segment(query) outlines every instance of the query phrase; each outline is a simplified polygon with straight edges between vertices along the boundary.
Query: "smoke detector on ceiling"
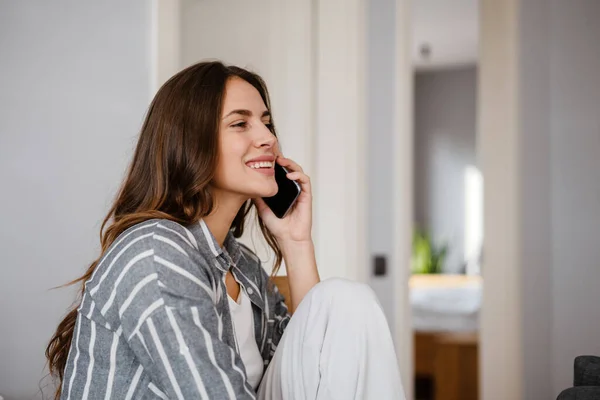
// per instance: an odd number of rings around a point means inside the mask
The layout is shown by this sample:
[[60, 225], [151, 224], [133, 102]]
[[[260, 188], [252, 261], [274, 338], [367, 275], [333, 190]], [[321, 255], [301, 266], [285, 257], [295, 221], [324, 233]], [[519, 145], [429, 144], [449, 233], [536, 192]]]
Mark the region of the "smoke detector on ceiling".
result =
[[421, 59], [425, 60], [429, 60], [431, 56], [432, 51], [431, 46], [429, 43], [424, 43], [420, 45], [419, 49], [419, 53], [421, 57]]

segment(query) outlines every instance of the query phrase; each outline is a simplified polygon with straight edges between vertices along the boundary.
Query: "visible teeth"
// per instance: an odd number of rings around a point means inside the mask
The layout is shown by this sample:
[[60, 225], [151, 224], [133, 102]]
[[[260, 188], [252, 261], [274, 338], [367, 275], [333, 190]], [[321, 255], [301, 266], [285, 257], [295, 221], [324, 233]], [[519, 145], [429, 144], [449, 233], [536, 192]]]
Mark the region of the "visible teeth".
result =
[[273, 164], [272, 162], [264, 161], [262, 162], [258, 162], [250, 164], [249, 167], [254, 169], [263, 168], [270, 168], [274, 165]]

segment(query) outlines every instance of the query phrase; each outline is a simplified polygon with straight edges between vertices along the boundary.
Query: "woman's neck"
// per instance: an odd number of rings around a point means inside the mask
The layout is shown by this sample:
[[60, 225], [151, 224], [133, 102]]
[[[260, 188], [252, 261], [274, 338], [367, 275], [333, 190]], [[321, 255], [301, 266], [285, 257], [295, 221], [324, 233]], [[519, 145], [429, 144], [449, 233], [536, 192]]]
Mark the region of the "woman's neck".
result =
[[242, 206], [247, 199], [238, 196], [217, 191], [214, 191], [213, 196], [215, 205], [211, 214], [203, 218], [209, 229], [219, 245], [222, 247], [225, 240], [230, 229], [234, 219]]

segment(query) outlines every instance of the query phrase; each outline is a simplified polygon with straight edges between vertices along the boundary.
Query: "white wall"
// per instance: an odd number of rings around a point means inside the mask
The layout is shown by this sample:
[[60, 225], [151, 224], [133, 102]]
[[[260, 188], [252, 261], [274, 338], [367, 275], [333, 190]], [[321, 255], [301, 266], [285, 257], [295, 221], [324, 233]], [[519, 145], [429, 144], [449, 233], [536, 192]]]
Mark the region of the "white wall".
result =
[[[369, 256], [367, 271], [370, 285], [376, 293], [382, 305], [395, 340], [396, 350], [406, 395], [408, 399], [412, 398], [413, 388], [413, 366], [412, 335], [408, 294], [408, 283], [413, 214], [413, 156], [413, 118], [412, 107], [413, 69], [411, 61], [411, 14], [408, 0], [368, 0], [366, 4], [367, 19], [366, 40], [366, 84], [367, 114], [365, 151], [368, 182], [366, 189], [368, 193], [367, 204], [367, 239]], [[387, 273], [383, 276], [376, 276], [372, 273], [374, 256], [384, 256], [387, 262]]]
[[566, 3], [559, 0], [552, 0], [550, 18], [550, 85], [551, 172], [553, 275], [552, 291], [553, 299], [552, 377], [554, 393], [572, 384], [572, 363], [575, 356], [585, 354], [600, 355], [600, 257], [600, 49], [598, 42], [600, 36], [600, 2], [593, 0], [577, 0]]
[[600, 325], [597, 308], [600, 303], [600, 245], [600, 127], [600, 77], [600, 50], [597, 45], [600, 29], [595, 22], [600, 16], [600, 4], [593, 0], [580, 0], [567, 3], [556, 0], [551, 2], [514, 0], [505, 2], [483, 1], [483, 41], [480, 71], [480, 130], [485, 180], [485, 243], [483, 273], [486, 284], [482, 317], [482, 392], [485, 399], [508, 398], [514, 399], [555, 398], [561, 390], [572, 385], [573, 359], [582, 354], [600, 354]]
[[149, 6], [142, 0], [129, 2], [108, 2], [80, 3], [68, 1], [2, 2], [0, 16], [0, 141], [0, 181], [2, 185], [0, 200], [0, 252], [2, 256], [3, 275], [0, 282], [0, 394], [9, 399], [29, 399], [38, 395], [38, 383], [44, 374], [44, 350], [61, 317], [74, 299], [72, 290], [49, 290], [82, 274], [93, 259], [98, 256], [99, 243], [98, 236], [99, 224], [105, 213], [121, 179], [149, 100]]
[[449, 247], [443, 270], [448, 273], [461, 273], [465, 264], [465, 238], [466, 190], [465, 175], [467, 167], [478, 165], [476, 151], [476, 89], [477, 71], [475, 65], [457, 68], [417, 72], [415, 78], [415, 217], [417, 226], [427, 229], [431, 234], [436, 245], [447, 243]]
[[[519, 54], [520, 116], [519, 129], [521, 133], [519, 143], [520, 180], [518, 187], [520, 191], [521, 207], [519, 219], [521, 270], [521, 283], [520, 294], [522, 301], [520, 313], [522, 348], [521, 358], [523, 371], [522, 399], [555, 399], [558, 394], [551, 383], [552, 347], [553, 296], [551, 291], [552, 275], [552, 244], [551, 191], [550, 150], [551, 143], [550, 120], [550, 77], [548, 21], [551, 3], [545, 1], [529, 2], [520, 4], [520, 19], [527, 22], [520, 26], [520, 46]], [[572, 361], [566, 364], [572, 368]]]
[[[467, 66], [476, 63], [478, 58], [479, 22], [479, 0], [413, 0], [411, 6], [412, 10], [411, 15], [412, 29], [411, 54], [413, 65], [420, 70]], [[421, 47], [425, 44], [429, 45], [431, 51], [428, 57], [423, 57], [421, 53]]]
[[[395, 321], [394, 308], [393, 275], [396, 270], [404, 266], [392, 262], [394, 222], [392, 216], [394, 212], [394, 182], [396, 174], [393, 167], [394, 150], [395, 96], [395, 87], [389, 83], [396, 79], [396, 66], [394, 58], [389, 56], [395, 52], [396, 41], [395, 0], [370, 0], [369, 4], [368, 23], [368, 123], [367, 127], [368, 169], [368, 241], [370, 260], [370, 285], [377, 294], [388, 320]], [[374, 256], [384, 256], [387, 262], [387, 274], [383, 276], [373, 276], [373, 260]]]
[[368, 282], [367, 227], [367, 200], [366, 185], [367, 179], [366, 128], [367, 118], [366, 81], [367, 55], [366, 18], [367, 5], [365, 0], [320, 0], [315, 10], [315, 91], [315, 120], [314, 131], [315, 175], [313, 180], [315, 192], [316, 253], [321, 277], [341, 276], [362, 282]]

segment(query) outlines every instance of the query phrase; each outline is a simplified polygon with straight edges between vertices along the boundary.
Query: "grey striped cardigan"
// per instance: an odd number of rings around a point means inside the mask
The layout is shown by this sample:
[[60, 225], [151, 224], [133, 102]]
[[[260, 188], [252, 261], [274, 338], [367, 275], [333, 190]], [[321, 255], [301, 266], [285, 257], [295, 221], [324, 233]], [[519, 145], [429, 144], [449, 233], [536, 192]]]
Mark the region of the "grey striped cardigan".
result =
[[247, 381], [244, 367], [238, 352], [226, 295], [225, 274], [230, 268], [235, 278], [245, 288], [253, 307], [256, 340], [266, 368], [290, 318], [282, 297], [276, 290], [267, 292], [268, 276], [255, 255], [229, 233], [223, 248], [219, 246], [203, 221], [188, 227], [166, 220], [150, 220], [132, 227], [119, 236], [103, 256], [92, 277], [86, 283], [63, 380], [62, 399], [255, 399], [255, 393]]

